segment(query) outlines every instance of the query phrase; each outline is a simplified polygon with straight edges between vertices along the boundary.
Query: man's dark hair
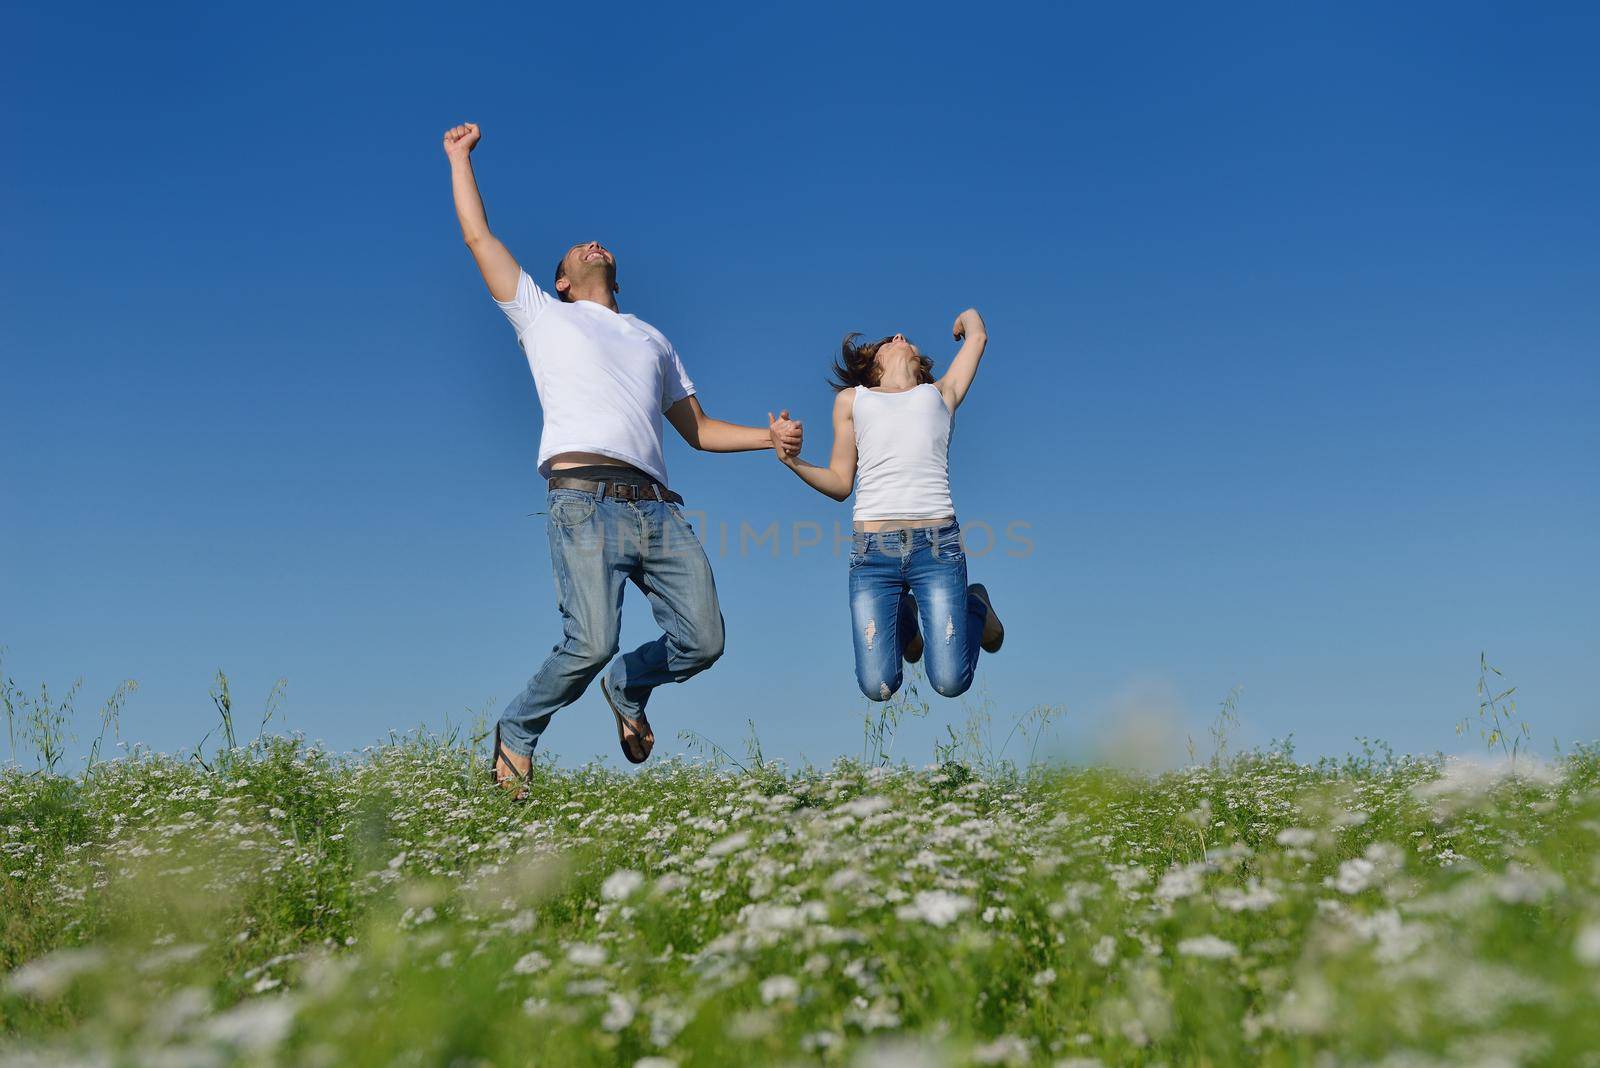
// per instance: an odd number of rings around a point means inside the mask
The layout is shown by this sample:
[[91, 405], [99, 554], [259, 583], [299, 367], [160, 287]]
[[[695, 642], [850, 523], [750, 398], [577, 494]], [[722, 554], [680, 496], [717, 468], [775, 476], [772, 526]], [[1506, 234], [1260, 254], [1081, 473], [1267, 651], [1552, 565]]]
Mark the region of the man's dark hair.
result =
[[566, 277], [565, 260], [567, 254], [563, 254], [557, 265], [554, 274], [553, 290], [562, 302], [571, 302], [570, 291], [564, 292], [559, 289], [559, 282]]

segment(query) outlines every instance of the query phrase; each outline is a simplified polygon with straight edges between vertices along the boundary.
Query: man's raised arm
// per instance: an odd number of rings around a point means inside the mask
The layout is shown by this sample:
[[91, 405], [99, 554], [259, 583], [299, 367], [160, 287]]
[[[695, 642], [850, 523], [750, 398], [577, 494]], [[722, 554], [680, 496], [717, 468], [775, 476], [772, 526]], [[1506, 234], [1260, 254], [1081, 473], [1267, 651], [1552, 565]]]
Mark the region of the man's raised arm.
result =
[[507, 248], [490, 231], [481, 197], [478, 191], [469, 155], [480, 140], [481, 133], [477, 124], [467, 123], [450, 129], [444, 134], [443, 147], [451, 165], [454, 202], [464, 238], [493, 297], [501, 302], [515, 298], [520, 272], [518, 264]]

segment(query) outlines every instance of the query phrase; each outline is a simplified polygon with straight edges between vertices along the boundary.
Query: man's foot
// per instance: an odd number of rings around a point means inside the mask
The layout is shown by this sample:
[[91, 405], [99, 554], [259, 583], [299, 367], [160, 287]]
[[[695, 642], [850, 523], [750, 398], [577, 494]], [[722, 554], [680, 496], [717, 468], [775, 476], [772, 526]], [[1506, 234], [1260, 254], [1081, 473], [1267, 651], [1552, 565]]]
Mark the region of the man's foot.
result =
[[986, 612], [980, 646], [985, 652], [992, 653], [998, 652], [1004, 641], [1004, 628], [990, 600], [986, 587], [981, 584], [971, 584], [968, 588], [969, 595], [976, 598], [984, 605]]
[[647, 719], [642, 713], [635, 719], [630, 719], [620, 711], [611, 693], [607, 678], [600, 678], [600, 689], [616, 720], [620, 746], [625, 757], [630, 763], [641, 764], [647, 760], [653, 748], [654, 735]]
[[908, 592], [903, 596], [901, 608], [900, 625], [908, 630], [910, 635], [904, 646], [904, 660], [909, 663], [917, 663], [922, 657], [924, 650], [924, 640], [920, 631], [918, 606], [913, 595]]
[[500, 788], [515, 792], [514, 800], [520, 801], [526, 799], [528, 795], [527, 784], [530, 776], [532, 760], [531, 756], [520, 756], [505, 749], [501, 742], [500, 729], [497, 723], [494, 738], [494, 756], [492, 770], [493, 780]]

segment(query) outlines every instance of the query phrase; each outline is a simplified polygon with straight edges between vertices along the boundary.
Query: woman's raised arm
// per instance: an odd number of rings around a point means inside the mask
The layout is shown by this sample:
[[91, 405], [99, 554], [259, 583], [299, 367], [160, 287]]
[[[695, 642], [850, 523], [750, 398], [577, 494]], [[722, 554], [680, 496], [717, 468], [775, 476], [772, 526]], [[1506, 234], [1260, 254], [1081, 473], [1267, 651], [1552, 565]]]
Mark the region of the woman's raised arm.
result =
[[986, 347], [987, 337], [985, 324], [976, 309], [969, 308], [958, 316], [953, 327], [953, 336], [964, 341], [946, 373], [936, 384], [952, 413], [962, 402], [971, 385]]

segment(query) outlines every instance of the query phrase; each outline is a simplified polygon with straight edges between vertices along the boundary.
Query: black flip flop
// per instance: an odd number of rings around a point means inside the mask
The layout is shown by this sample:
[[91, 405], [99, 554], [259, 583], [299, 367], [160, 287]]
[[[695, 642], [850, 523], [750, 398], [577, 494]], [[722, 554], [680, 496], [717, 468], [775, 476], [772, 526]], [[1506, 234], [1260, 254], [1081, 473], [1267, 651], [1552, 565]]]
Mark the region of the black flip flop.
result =
[[[646, 735], [652, 733], [647, 719], [642, 713], [636, 720], [628, 718], [621, 713], [611, 695], [606, 679], [602, 677], [600, 681], [600, 690], [616, 720], [620, 747], [626, 759], [633, 764], [642, 764], [648, 759], [653, 748], [653, 739], [646, 742]], [[628, 734], [628, 728], [632, 729], [633, 735]]]
[[[520, 781], [523, 785], [512, 798], [513, 801], [525, 801], [528, 797], [527, 784], [531, 777], [531, 764], [528, 772], [517, 772], [515, 766], [509, 758], [512, 754], [502, 746], [500, 728], [497, 722], [494, 735], [494, 747], [489, 772], [491, 781], [495, 786], [507, 789], [505, 782]], [[504, 779], [499, 775], [498, 769], [502, 759], [513, 774], [510, 778]]]

